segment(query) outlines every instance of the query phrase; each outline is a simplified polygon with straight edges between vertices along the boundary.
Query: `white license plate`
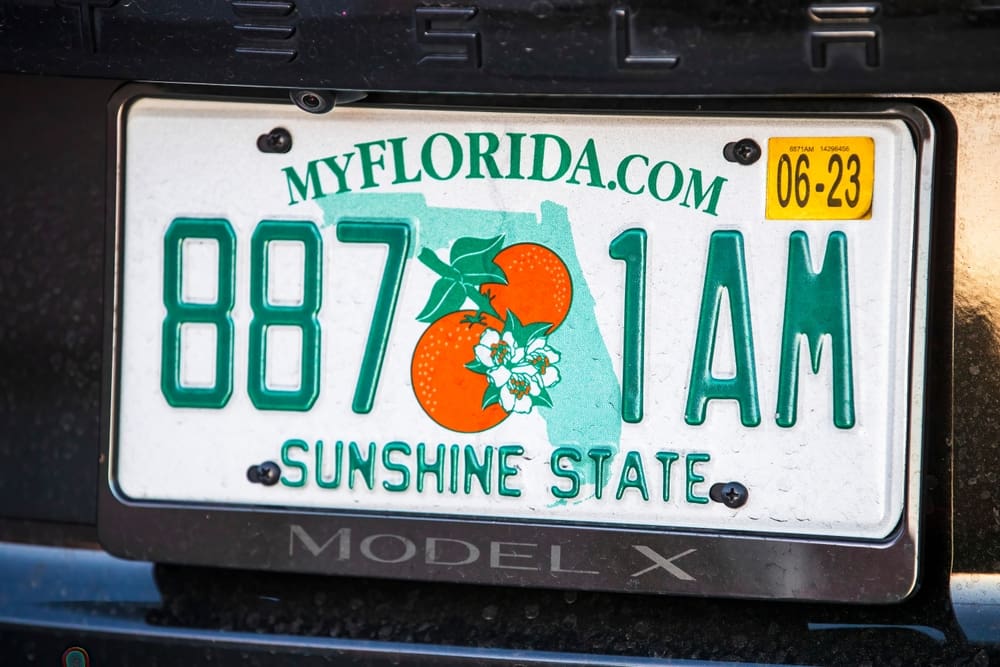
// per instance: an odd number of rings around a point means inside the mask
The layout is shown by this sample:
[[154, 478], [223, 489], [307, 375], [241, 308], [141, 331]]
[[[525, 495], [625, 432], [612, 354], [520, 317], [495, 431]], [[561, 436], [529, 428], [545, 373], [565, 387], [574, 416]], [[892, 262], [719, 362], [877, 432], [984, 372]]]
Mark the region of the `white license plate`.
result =
[[[289, 105], [145, 98], [129, 107], [125, 135], [117, 435], [112, 447], [117, 488], [129, 500], [435, 515], [875, 539], [887, 537], [902, 519], [908, 439], [917, 156], [909, 128], [894, 118], [688, 116], [486, 112], [342, 107], [325, 116], [308, 116]], [[288, 130], [293, 146], [287, 153], [260, 152], [257, 138], [276, 128]]]

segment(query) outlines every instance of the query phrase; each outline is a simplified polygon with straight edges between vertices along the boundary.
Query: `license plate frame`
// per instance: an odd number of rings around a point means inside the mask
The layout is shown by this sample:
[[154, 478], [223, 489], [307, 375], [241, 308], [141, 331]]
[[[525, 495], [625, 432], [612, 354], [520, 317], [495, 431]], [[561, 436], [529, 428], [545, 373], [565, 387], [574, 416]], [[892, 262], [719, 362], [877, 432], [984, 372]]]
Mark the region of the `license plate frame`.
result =
[[[116, 484], [115, 453], [120, 376], [121, 260], [123, 236], [125, 116], [131, 102], [145, 96], [201, 100], [214, 94], [187, 88], [136, 85], [119, 92], [109, 106], [110, 168], [107, 277], [106, 356], [98, 528], [102, 545], [116, 555], [166, 562], [285, 571], [546, 587], [732, 597], [890, 603], [907, 597], [916, 587], [919, 523], [918, 504], [924, 409], [922, 383], [926, 351], [927, 295], [935, 132], [932, 122], [918, 107], [904, 102], [767, 102], [659, 103], [655, 112], [691, 115], [696, 107], [721, 115], [886, 118], [903, 119], [913, 136], [917, 158], [913, 293], [910, 351], [909, 406], [904, 505], [900, 524], [884, 539], [809, 538], [679, 529], [656, 529], [509, 519], [504, 521], [382, 512], [339, 511], [132, 500]], [[460, 540], [475, 545], [481, 556], [469, 564], [426, 558], [431, 542], [441, 545]], [[372, 539], [416, 546], [419, 556], [401, 562], [374, 554]], [[212, 91], [224, 99], [268, 100], [258, 92], [238, 94], [228, 91]], [[538, 104], [544, 111], [567, 111], [542, 103]], [[581, 101], [581, 105], [600, 110], [600, 103]], [[531, 569], [515, 566], [529, 562]]]

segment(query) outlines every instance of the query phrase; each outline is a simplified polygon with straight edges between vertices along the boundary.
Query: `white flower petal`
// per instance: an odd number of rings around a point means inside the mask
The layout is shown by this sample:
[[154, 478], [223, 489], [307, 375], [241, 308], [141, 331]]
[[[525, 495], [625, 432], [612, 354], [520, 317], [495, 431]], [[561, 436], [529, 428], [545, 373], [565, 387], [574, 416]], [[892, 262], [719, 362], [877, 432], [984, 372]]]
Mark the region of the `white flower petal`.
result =
[[480, 340], [480, 344], [489, 348], [500, 341], [500, 335], [498, 331], [488, 327], [481, 336]]
[[506, 385], [511, 376], [511, 371], [507, 368], [503, 366], [499, 366], [488, 370], [488, 376], [495, 386], [507, 387]]
[[495, 364], [492, 357], [490, 348], [483, 344], [479, 344], [474, 347], [475, 357], [479, 362], [488, 367], [493, 367]]
[[560, 353], [553, 348], [547, 347], [544, 351], [546, 356], [551, 364], [557, 363], [560, 359]]
[[521, 364], [523, 365], [518, 365], [511, 368], [512, 373], [518, 375], [529, 377], [533, 376], [537, 374], [538, 370], [534, 365], [528, 364]]
[[513, 394], [505, 384], [501, 389], [499, 397], [502, 408], [508, 413], [512, 412], [516, 404], [516, 400]]
[[508, 365], [518, 364], [524, 359], [525, 355], [524, 349], [519, 346], [515, 346], [511, 348], [512, 352], [508, 359]]
[[514, 402], [513, 411], [519, 413], [530, 413], [533, 407], [533, 404], [529, 394], [526, 394]]
[[537, 376], [539, 377], [542, 387], [551, 387], [557, 384], [561, 378], [558, 369], [554, 366], [550, 366]]
[[528, 345], [527, 352], [530, 355], [535, 352], [541, 350], [546, 347], [546, 337], [541, 337], [534, 340]]
[[538, 381], [524, 373], [512, 374], [508, 381], [501, 389], [500, 393], [501, 405], [509, 412], [527, 413], [531, 411], [533, 404], [531, 396], [536, 395], [541, 391]]

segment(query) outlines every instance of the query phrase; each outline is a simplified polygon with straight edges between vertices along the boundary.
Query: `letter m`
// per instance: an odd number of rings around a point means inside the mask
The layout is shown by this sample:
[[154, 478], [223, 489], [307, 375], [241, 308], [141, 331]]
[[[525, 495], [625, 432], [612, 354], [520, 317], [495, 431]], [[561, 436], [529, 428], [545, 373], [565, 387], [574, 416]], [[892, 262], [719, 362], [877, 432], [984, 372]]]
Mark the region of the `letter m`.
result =
[[347, 528], [341, 528], [321, 545], [311, 537], [301, 525], [291, 525], [289, 537], [289, 557], [294, 556], [296, 539], [314, 557], [318, 556], [330, 546], [335, 540], [339, 540], [337, 555], [337, 560], [346, 560], [350, 558], [350, 540], [351, 530]]
[[680, 206], [690, 208], [689, 200], [693, 194], [695, 210], [700, 209], [707, 199], [707, 204], [703, 210], [707, 215], [718, 216], [716, 210], [723, 185], [728, 179], [721, 177], [715, 177], [706, 189], [703, 188], [702, 174], [700, 170], [691, 168], [688, 186]]
[[[325, 196], [318, 174], [318, 159], [308, 162], [304, 181], [293, 167], [287, 167], [282, 170], [286, 177], [286, 184], [288, 189], [290, 206], [310, 198], [315, 199]], [[311, 198], [309, 194], [310, 186], [312, 190]]]
[[803, 231], [795, 231], [790, 235], [783, 331], [782, 335], [776, 422], [781, 428], [794, 426], [796, 419], [800, 347], [803, 342], [807, 347], [813, 373], [819, 373], [821, 356], [827, 338], [830, 346], [833, 403], [833, 420], [836, 428], [851, 429], [855, 423], [852, 366], [850, 310], [848, 284], [847, 239], [843, 232], [836, 231], [829, 234], [822, 269], [813, 273], [808, 237]]

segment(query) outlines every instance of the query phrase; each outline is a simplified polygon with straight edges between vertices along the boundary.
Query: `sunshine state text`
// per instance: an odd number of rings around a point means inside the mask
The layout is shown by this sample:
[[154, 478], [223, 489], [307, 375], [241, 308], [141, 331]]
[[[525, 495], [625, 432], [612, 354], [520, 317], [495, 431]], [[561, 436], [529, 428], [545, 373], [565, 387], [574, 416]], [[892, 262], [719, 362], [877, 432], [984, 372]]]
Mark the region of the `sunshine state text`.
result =
[[[294, 488], [314, 486], [322, 489], [375, 490], [379, 487], [390, 493], [484, 494], [516, 498], [521, 496], [519, 485], [519, 460], [525, 453], [524, 447], [517, 444], [481, 447], [439, 444], [435, 446], [394, 441], [380, 446], [373, 442], [365, 446], [353, 441], [324, 442], [289, 439], [281, 447], [282, 473], [280, 479], [281, 485]], [[584, 497], [621, 499], [629, 494], [646, 500], [669, 502], [674, 496], [687, 503], [708, 504], [707, 484], [701, 467], [712, 459], [708, 453], [663, 451], [643, 455], [636, 451], [616, 452], [608, 447], [563, 446], [552, 450], [549, 463], [554, 483], [547, 489], [555, 499], [566, 500]], [[675, 492], [673, 484], [683, 485]]]

